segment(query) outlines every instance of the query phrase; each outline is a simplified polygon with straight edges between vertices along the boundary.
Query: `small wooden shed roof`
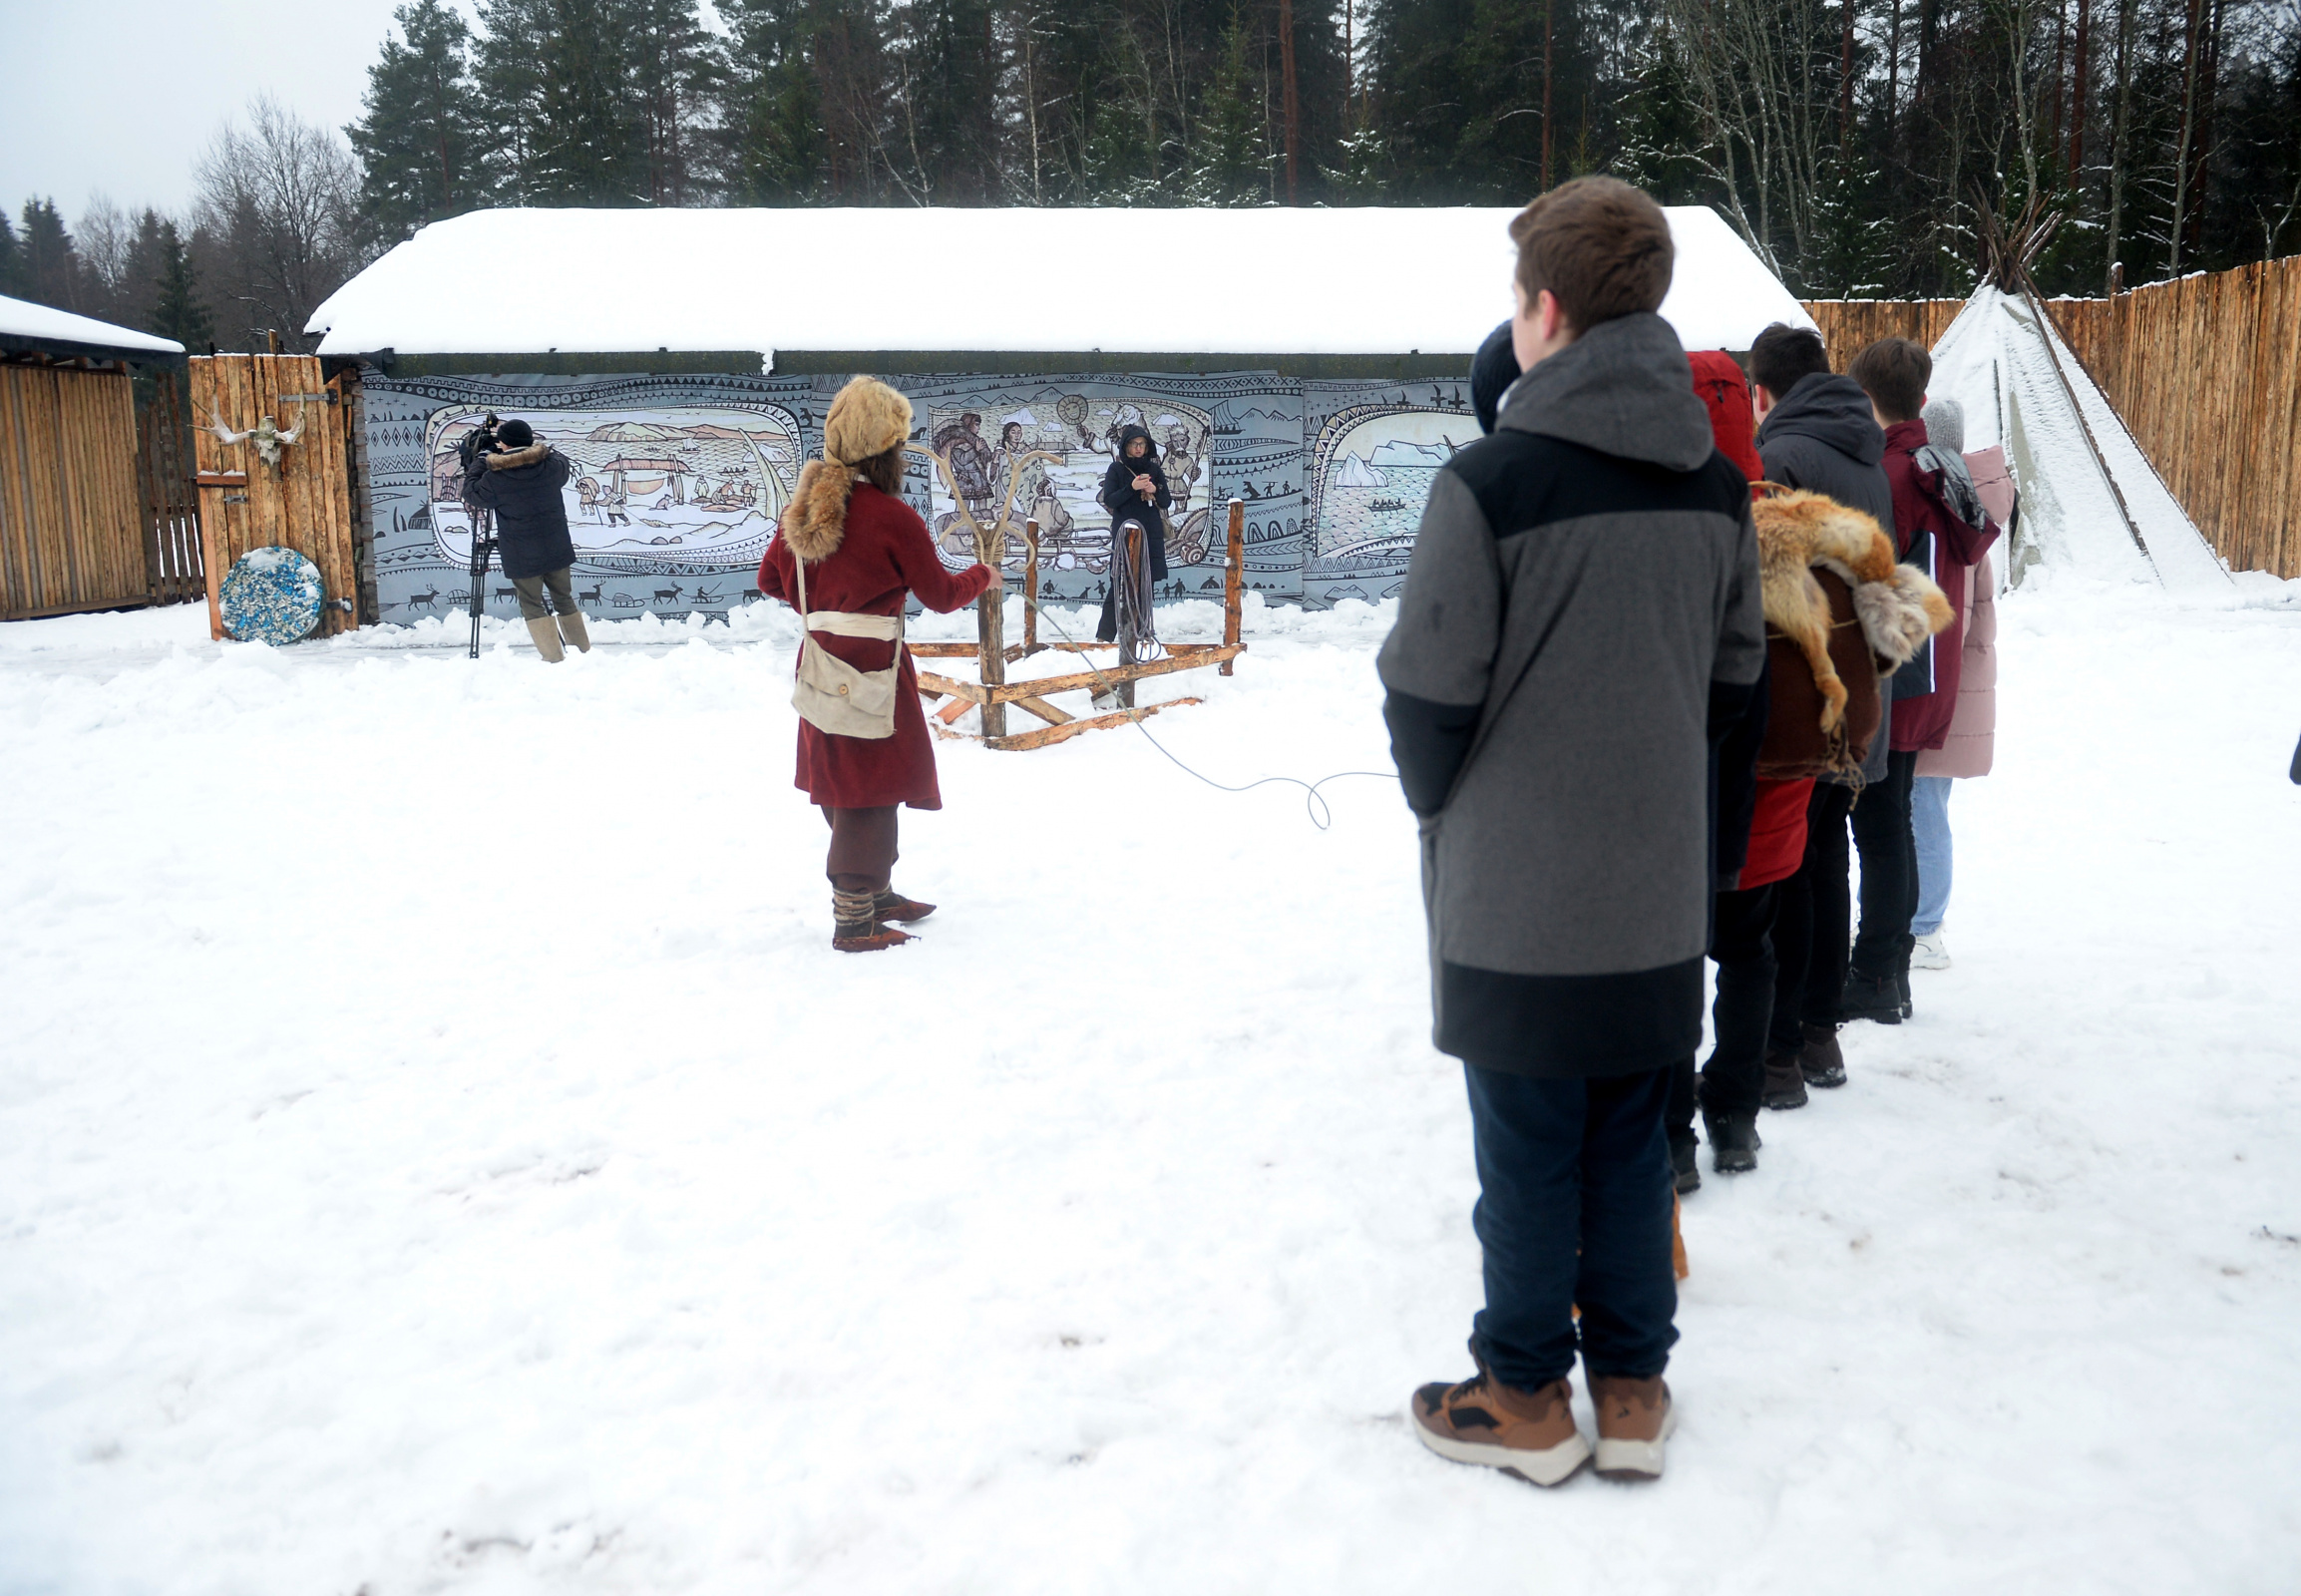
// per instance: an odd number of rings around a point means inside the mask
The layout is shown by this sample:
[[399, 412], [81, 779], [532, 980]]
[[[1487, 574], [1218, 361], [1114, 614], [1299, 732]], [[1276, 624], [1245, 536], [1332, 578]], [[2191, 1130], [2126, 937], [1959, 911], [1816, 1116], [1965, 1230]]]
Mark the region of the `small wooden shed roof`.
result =
[[21, 299], [0, 295], [0, 352], [9, 355], [42, 355], [62, 359], [86, 358], [148, 362], [156, 358], [181, 359], [186, 347], [180, 342]]

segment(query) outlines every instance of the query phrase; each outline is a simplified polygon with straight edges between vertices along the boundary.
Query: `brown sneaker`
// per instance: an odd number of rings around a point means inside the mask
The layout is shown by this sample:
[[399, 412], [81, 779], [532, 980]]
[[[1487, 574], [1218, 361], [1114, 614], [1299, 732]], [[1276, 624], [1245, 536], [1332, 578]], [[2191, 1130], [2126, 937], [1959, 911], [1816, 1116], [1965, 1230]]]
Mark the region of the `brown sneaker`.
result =
[[913, 900], [895, 892], [891, 887], [878, 892], [875, 899], [875, 914], [878, 921], [909, 924], [924, 920], [934, 913], [938, 906]]
[[1664, 1444], [1676, 1424], [1670, 1390], [1660, 1376], [1641, 1379], [1625, 1377], [1592, 1377], [1590, 1384], [1600, 1436], [1596, 1448], [1596, 1471], [1603, 1477], [1621, 1481], [1660, 1478], [1664, 1469]]
[[1531, 1392], [1505, 1387], [1481, 1366], [1478, 1376], [1455, 1385], [1431, 1384], [1416, 1390], [1408, 1407], [1418, 1437], [1428, 1448], [1451, 1460], [1494, 1467], [1537, 1486], [1557, 1486], [1573, 1475], [1590, 1456], [1590, 1447], [1573, 1419], [1569, 1385], [1562, 1378]]
[[1842, 1087], [1847, 1078], [1841, 1046], [1837, 1038], [1837, 1026], [1806, 1022], [1803, 1026], [1803, 1044], [1799, 1056], [1799, 1067], [1807, 1085], [1818, 1088]]
[[1800, 1064], [1801, 1053], [1797, 1051], [1778, 1052], [1769, 1050], [1764, 1057], [1761, 1103], [1768, 1110], [1785, 1110], [1803, 1107], [1808, 1101], [1806, 1082]]

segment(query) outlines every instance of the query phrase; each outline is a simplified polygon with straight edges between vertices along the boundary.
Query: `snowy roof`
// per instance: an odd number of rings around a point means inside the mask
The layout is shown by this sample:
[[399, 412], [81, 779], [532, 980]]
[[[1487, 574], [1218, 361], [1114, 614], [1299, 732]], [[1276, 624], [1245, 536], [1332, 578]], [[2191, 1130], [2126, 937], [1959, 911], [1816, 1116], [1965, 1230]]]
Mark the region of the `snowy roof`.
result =
[[[1469, 354], [1510, 309], [1511, 207], [1256, 209], [1010, 208], [491, 209], [429, 225], [360, 273], [314, 310], [307, 332], [325, 332], [321, 354], [718, 351], [1273, 353], [1311, 355]], [[1715, 210], [1693, 205], [1668, 210], [1679, 250], [1674, 286], [1662, 309], [1689, 348], [1745, 348], [1767, 322], [1813, 325], [1798, 303]]]
[[17, 298], [0, 295], [0, 336], [25, 344], [75, 345], [98, 349], [144, 351], [159, 354], [185, 354], [185, 346], [176, 341]]

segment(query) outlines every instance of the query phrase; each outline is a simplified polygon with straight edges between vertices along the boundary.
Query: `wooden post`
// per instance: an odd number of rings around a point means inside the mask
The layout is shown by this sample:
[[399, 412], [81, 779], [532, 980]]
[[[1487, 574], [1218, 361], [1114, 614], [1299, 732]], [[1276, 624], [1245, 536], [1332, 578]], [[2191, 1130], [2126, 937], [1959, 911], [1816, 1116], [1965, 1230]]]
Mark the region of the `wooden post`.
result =
[[1038, 556], [1039, 529], [1035, 518], [1025, 521], [1025, 541], [1026, 545], [1023, 622], [1023, 646], [1026, 656], [1037, 651]]
[[[977, 531], [978, 559], [993, 569], [994, 582], [977, 600], [980, 681], [987, 687], [1004, 684], [1003, 597], [1004, 593], [1002, 564], [1004, 533]], [[984, 737], [1003, 737], [1006, 733], [1004, 703], [990, 702], [981, 706], [981, 730]], [[999, 546], [994, 550], [990, 543], [994, 535]]]
[[[1133, 632], [1122, 604], [1114, 599], [1114, 613], [1118, 628], [1118, 661], [1122, 678], [1113, 692], [1117, 706], [1130, 710], [1135, 707], [1135, 681], [1125, 669], [1138, 663], [1133, 644]], [[1129, 574], [1140, 572], [1142, 527], [1129, 521], [1125, 528], [1125, 546], [1121, 554]], [[1119, 574], [1114, 567], [1112, 578], [1115, 585]]]
[[[1244, 503], [1240, 497], [1230, 499], [1226, 558], [1224, 642], [1226, 646], [1237, 645], [1241, 639], [1241, 614], [1243, 591]], [[1220, 675], [1233, 675], [1235, 660], [1227, 659], [1220, 665]]]

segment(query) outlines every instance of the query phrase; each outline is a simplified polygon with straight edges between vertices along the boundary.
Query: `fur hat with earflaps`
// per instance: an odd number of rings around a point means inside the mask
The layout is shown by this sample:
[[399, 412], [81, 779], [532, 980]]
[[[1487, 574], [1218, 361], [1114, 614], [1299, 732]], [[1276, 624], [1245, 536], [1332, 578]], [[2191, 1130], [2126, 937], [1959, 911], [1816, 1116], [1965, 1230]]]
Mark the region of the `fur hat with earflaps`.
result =
[[853, 378], [834, 399], [825, 418], [825, 455], [803, 467], [794, 497], [781, 522], [781, 534], [798, 558], [819, 562], [835, 552], [843, 542], [848, 501], [861, 474], [858, 465], [904, 443], [910, 435], [914, 409], [906, 395], [872, 377], [860, 375]]

